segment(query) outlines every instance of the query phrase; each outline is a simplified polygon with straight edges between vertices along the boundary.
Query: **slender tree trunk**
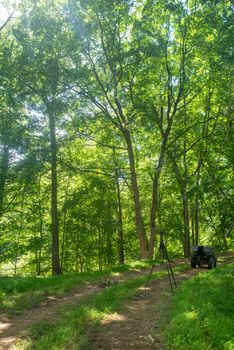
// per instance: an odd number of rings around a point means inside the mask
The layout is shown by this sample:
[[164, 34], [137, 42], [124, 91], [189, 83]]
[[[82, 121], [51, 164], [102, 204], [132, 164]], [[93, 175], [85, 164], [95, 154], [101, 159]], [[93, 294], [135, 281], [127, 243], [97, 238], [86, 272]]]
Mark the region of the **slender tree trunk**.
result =
[[41, 274], [41, 267], [42, 253], [42, 249], [43, 233], [43, 220], [41, 216], [40, 217], [39, 233], [40, 235], [40, 244], [38, 252], [38, 258], [37, 271], [37, 275], [40, 276]]
[[200, 205], [199, 201], [199, 197], [198, 190], [200, 182], [200, 169], [198, 169], [196, 177], [196, 181], [197, 191], [195, 198], [195, 243], [196, 247], [198, 245], [199, 237], [199, 205]]
[[[185, 167], [185, 171], [182, 175], [178, 165], [175, 158], [174, 159], [173, 153], [169, 151], [168, 155], [173, 167], [180, 190], [182, 202], [183, 222], [183, 244], [184, 256], [186, 257], [190, 255], [190, 238], [189, 219], [189, 205], [187, 195], [187, 176], [186, 165]], [[185, 163], [185, 159], [184, 157], [184, 161]]]
[[154, 248], [156, 233], [156, 218], [158, 206], [158, 194], [160, 178], [161, 169], [158, 167], [155, 173], [154, 179], [153, 182], [152, 201], [151, 207], [150, 218], [150, 233], [149, 250], [148, 254], [149, 258], [152, 258], [154, 253]]
[[131, 177], [131, 183], [132, 187], [134, 204], [135, 210], [136, 223], [137, 233], [139, 240], [140, 246], [140, 250], [141, 258], [146, 258], [148, 254], [147, 255], [146, 241], [146, 237], [143, 222], [141, 207], [140, 200], [139, 191], [136, 172], [135, 167], [134, 153], [133, 152], [131, 136], [129, 130], [125, 129], [124, 132], [124, 136], [127, 144], [127, 148], [129, 160], [130, 169]]
[[75, 250], [75, 272], [78, 273], [79, 271], [79, 245], [76, 241]]
[[41, 268], [42, 254], [43, 236], [43, 221], [42, 206], [41, 189], [41, 174], [39, 177], [38, 193], [38, 197], [39, 215], [39, 233], [40, 241], [39, 248], [37, 254], [38, 258], [37, 263], [37, 275], [41, 275]]
[[120, 192], [119, 179], [119, 172], [117, 166], [115, 169], [115, 181], [116, 187], [117, 203], [116, 218], [118, 237], [118, 260], [119, 264], [124, 264], [124, 239], [123, 230], [122, 213], [121, 196]]
[[194, 220], [195, 214], [195, 210], [193, 206], [190, 207], [190, 212], [191, 228], [191, 236], [192, 244], [194, 247], [195, 243], [195, 218]]
[[56, 135], [55, 118], [53, 113], [49, 113], [50, 140], [51, 160], [51, 209], [52, 231], [52, 274], [55, 275], [61, 274], [61, 271], [59, 255], [59, 229], [58, 220], [57, 197], [57, 148]]
[[102, 269], [102, 264], [103, 266], [102, 261], [102, 240], [101, 229], [100, 224], [99, 222], [98, 233], [98, 267], [100, 272]]
[[184, 230], [183, 234], [184, 238], [184, 256], [187, 257], [190, 255], [190, 238], [189, 219], [189, 207], [188, 202], [186, 185], [185, 185], [181, 187], [181, 191], [183, 210], [183, 220]]
[[66, 228], [67, 216], [66, 203], [68, 198], [69, 184], [69, 177], [67, 177], [67, 180], [65, 192], [65, 200], [64, 202], [65, 206], [63, 212], [63, 219], [62, 238], [61, 255], [61, 270], [63, 270], [64, 256], [65, 245], [66, 237]]
[[[113, 259], [112, 235], [113, 229], [111, 229], [106, 231], [106, 235], [105, 242], [106, 250], [105, 259], [106, 257], [105, 267], [109, 268], [112, 265]], [[111, 221], [109, 222], [112, 222], [112, 217], [110, 209], [111, 207], [109, 204], [108, 215]]]
[[227, 250], [228, 250], [227, 240], [225, 236], [223, 238], [224, 245], [224, 249]]
[[163, 166], [164, 159], [166, 148], [167, 143], [171, 125], [167, 128], [166, 134], [165, 132], [162, 145], [160, 152], [160, 154], [157, 167], [154, 176], [153, 184], [152, 197], [151, 209], [150, 216], [150, 235], [149, 250], [148, 254], [149, 258], [152, 258], [154, 253], [154, 249], [156, 233], [156, 219], [159, 206], [159, 197], [158, 199], [159, 194], [160, 178]]
[[0, 219], [3, 214], [4, 198], [6, 183], [8, 173], [9, 163], [9, 148], [8, 146], [4, 146], [1, 160], [0, 165]]

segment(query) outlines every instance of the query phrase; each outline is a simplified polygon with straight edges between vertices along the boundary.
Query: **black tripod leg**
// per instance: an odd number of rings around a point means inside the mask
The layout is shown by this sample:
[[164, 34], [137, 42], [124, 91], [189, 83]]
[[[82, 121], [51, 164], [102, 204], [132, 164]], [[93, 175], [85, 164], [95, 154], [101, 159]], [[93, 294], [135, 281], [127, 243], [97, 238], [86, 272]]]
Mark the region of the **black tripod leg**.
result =
[[155, 264], [159, 254], [160, 248], [159, 248], [156, 255], [152, 265], [151, 270], [149, 274], [148, 279], [146, 283], [145, 287], [146, 289], [148, 285], [153, 271]]
[[170, 286], [172, 294], [173, 294], [173, 289], [171, 277], [170, 272], [169, 263], [168, 265], [168, 261], [166, 258], [166, 262], [168, 277]]
[[171, 262], [170, 262], [168, 254], [165, 246], [164, 245], [164, 249], [167, 261], [168, 261], [168, 264], [170, 269], [171, 275], [173, 279], [175, 287], [177, 288], [177, 286], [173, 271], [171, 266]]

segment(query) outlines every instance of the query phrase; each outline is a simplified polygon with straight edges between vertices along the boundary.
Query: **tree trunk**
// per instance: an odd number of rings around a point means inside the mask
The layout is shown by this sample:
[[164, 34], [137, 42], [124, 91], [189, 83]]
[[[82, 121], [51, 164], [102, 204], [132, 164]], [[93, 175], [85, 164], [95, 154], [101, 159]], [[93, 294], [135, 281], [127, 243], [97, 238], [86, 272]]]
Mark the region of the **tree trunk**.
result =
[[130, 169], [131, 177], [131, 183], [132, 187], [134, 204], [136, 221], [137, 234], [139, 239], [140, 248], [140, 252], [141, 258], [146, 258], [147, 256], [146, 239], [142, 215], [140, 200], [139, 191], [136, 173], [135, 167], [134, 154], [133, 152], [131, 136], [129, 130], [125, 129], [124, 130], [124, 136], [127, 144], [127, 148], [129, 160]]
[[[38, 198], [39, 216], [39, 234], [40, 240], [39, 249], [37, 253], [37, 275], [41, 275], [41, 267], [42, 255], [43, 229], [43, 220], [42, 205], [41, 186], [41, 175], [39, 176], [38, 193]], [[37, 252], [37, 249], [36, 250]]]
[[98, 233], [98, 267], [99, 271], [102, 271], [103, 264], [102, 261], [102, 249], [103, 251], [102, 242], [101, 227], [100, 223], [99, 222]]
[[195, 227], [194, 214], [194, 210], [193, 206], [190, 210], [191, 226], [191, 232], [192, 244], [194, 247], [195, 243]]
[[199, 197], [198, 193], [196, 193], [195, 204], [195, 245], [198, 246], [199, 236]]
[[227, 250], [228, 250], [227, 240], [225, 236], [223, 238], [224, 245], [224, 249]]
[[3, 214], [4, 210], [3, 211], [4, 202], [4, 198], [6, 183], [9, 165], [9, 147], [4, 145], [2, 157], [0, 165], [0, 219]]
[[124, 264], [124, 240], [123, 231], [122, 212], [121, 197], [120, 193], [119, 178], [119, 174], [117, 166], [115, 169], [115, 181], [116, 187], [117, 203], [116, 218], [118, 237], [118, 263], [120, 264]]
[[37, 275], [40, 276], [41, 274], [41, 269], [42, 253], [42, 248], [43, 232], [43, 220], [41, 216], [40, 219], [40, 223], [39, 227], [40, 237], [40, 244], [38, 254], [38, 258], [37, 271]]
[[150, 235], [149, 250], [148, 254], [149, 258], [152, 258], [154, 253], [154, 249], [156, 233], [156, 221], [157, 213], [159, 205], [159, 201], [158, 194], [159, 196], [160, 176], [162, 171], [167, 142], [168, 142], [168, 138], [171, 126], [172, 125], [168, 126], [167, 130], [163, 137], [163, 141], [158, 162], [157, 168], [156, 168], [153, 182], [152, 199], [150, 217]]
[[67, 214], [66, 203], [68, 198], [69, 184], [70, 180], [68, 176], [67, 180], [65, 192], [64, 208], [63, 213], [63, 217], [62, 232], [62, 236], [61, 253], [61, 270], [63, 270], [64, 258], [65, 243], [67, 236], [66, 228], [67, 222]]
[[186, 186], [182, 186], [181, 188], [181, 192], [183, 209], [183, 224], [184, 228], [183, 237], [184, 255], [186, 257], [190, 256], [190, 238], [189, 219], [189, 208], [187, 195]]
[[150, 216], [150, 235], [149, 250], [148, 254], [149, 258], [152, 258], [154, 253], [154, 248], [156, 233], [156, 217], [158, 206], [158, 193], [160, 177], [161, 170], [158, 167], [155, 173], [153, 184], [152, 199], [151, 209]]
[[199, 240], [199, 210], [200, 204], [199, 195], [200, 177], [202, 162], [202, 158], [199, 158], [198, 163], [198, 165], [196, 175], [196, 188], [195, 205], [195, 244], [197, 247]]
[[55, 118], [53, 113], [49, 113], [49, 123], [50, 133], [51, 167], [51, 218], [52, 224], [51, 228], [52, 234], [52, 274], [55, 275], [61, 274], [61, 271], [59, 255], [59, 229], [58, 220], [57, 197], [57, 148], [56, 135]]

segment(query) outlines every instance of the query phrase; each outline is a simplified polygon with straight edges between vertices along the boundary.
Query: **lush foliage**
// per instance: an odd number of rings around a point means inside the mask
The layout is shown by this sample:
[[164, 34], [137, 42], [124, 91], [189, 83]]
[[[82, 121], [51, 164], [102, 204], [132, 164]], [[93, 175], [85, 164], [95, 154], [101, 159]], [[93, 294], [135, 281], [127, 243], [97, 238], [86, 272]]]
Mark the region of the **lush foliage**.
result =
[[212, 244], [221, 250], [232, 246], [232, 231], [227, 240], [223, 237], [233, 221], [234, 204], [233, 75], [233, 5], [229, 0], [209, 1], [178, 0], [173, 1], [90, 0], [86, 1], [64, 0], [19, 0], [15, 6], [8, 2], [10, 17], [0, 19], [0, 257], [1, 274], [55, 274], [103, 269], [131, 259], [152, 257], [159, 240], [163, 238], [173, 252], [189, 256], [190, 244]]
[[174, 301], [174, 308], [171, 321], [167, 327], [167, 337], [170, 344], [174, 349], [183, 350], [197, 350], [202, 348], [216, 350], [230, 350], [234, 348], [234, 340], [233, 336], [234, 332], [233, 316], [234, 294], [233, 296], [234, 280], [234, 264], [223, 267], [219, 267], [207, 273], [198, 275], [190, 280], [185, 282], [178, 292]]

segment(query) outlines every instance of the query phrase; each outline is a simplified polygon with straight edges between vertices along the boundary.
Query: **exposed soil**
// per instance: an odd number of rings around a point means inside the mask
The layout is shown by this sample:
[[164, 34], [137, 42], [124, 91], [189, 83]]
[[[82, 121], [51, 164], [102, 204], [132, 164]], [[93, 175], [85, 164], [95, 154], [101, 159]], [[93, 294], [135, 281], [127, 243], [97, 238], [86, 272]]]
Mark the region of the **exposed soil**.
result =
[[[168, 309], [173, 298], [170, 288], [168, 278], [163, 278], [150, 282], [148, 288], [139, 288], [137, 293], [124, 307], [122, 312], [108, 315], [97, 328], [90, 333], [90, 346], [92, 350], [146, 350], [150, 349], [159, 350], [166, 350], [161, 329], [161, 325], [167, 321], [168, 315]], [[70, 306], [79, 302], [81, 299], [103, 291], [97, 284], [87, 284], [84, 286], [73, 290], [65, 294], [61, 297], [50, 297], [37, 308], [31, 309], [18, 316], [11, 318], [0, 318], [0, 350], [5, 350], [16, 349], [15, 345], [18, 340], [26, 336], [30, 326], [43, 320], [56, 321], [58, 309], [64, 306]], [[143, 271], [135, 271], [118, 274], [112, 278], [120, 283], [126, 280], [136, 278], [143, 275], [150, 274], [148, 269]], [[201, 271], [207, 271], [207, 269], [192, 269], [175, 274], [177, 285]], [[177, 266], [187, 261], [184, 259], [179, 259], [172, 266]], [[159, 271], [165, 269], [165, 265], [154, 267], [154, 271]], [[225, 260], [233, 260], [233, 256], [226, 256]]]
[[[168, 316], [168, 309], [173, 298], [169, 284], [168, 278], [162, 278], [162, 279], [151, 282], [147, 288], [142, 287], [138, 289], [138, 293], [129, 301], [122, 312], [109, 315], [103, 320], [101, 324], [90, 336], [91, 350], [127, 350], [131, 349], [136, 350], [166, 350], [161, 329], [162, 324], [166, 323]], [[196, 274], [202, 270], [195, 269], [175, 274], [177, 285], [186, 279]]]

